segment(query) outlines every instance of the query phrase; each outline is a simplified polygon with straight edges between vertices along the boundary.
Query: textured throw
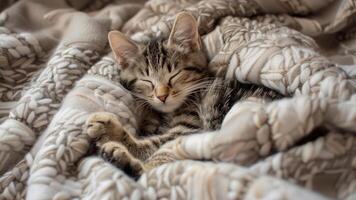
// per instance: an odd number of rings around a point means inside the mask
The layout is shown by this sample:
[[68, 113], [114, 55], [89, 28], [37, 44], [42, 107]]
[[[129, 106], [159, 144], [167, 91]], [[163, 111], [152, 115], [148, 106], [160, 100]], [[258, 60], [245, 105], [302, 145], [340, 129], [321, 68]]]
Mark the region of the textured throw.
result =
[[[200, 199], [295, 200], [356, 199], [356, 0], [153, 0], [146, 2], [121, 0], [0, 0], [0, 199], [56, 200], [77, 199]], [[220, 130], [181, 137], [162, 146], [156, 153], [168, 156], [170, 162], [145, 173], [137, 180], [133, 180], [118, 168], [100, 158], [88, 154], [92, 142], [83, 129], [84, 123], [89, 114], [99, 111], [108, 111], [116, 114], [124, 126], [132, 132], [136, 131], [139, 113], [134, 113], [132, 97], [117, 83], [119, 70], [109, 52], [107, 34], [110, 30], [121, 30], [137, 41], [144, 41], [156, 36], [167, 37], [176, 14], [183, 10], [188, 11], [198, 19], [201, 34], [210, 62], [208, 67], [213, 71], [225, 74], [225, 78], [267, 86], [284, 94], [286, 98], [268, 103], [252, 98], [236, 103], [226, 116]], [[323, 133], [311, 130], [321, 126], [325, 128]]]

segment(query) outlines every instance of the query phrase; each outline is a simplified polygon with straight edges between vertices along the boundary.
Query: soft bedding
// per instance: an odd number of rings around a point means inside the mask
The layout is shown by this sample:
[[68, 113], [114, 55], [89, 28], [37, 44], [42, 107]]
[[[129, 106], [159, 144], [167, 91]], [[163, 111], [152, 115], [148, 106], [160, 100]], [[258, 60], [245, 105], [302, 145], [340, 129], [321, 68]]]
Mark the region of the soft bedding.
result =
[[[0, 2], [0, 122], [0, 199], [230, 199], [356, 199], [356, 33], [356, 0], [351, 0], [266, 0], [153, 0], [146, 2], [141, 1], [85, 0], [72, 1], [60, 0], [8, 0]], [[237, 102], [225, 117], [221, 129], [178, 138], [161, 147], [155, 154], [166, 154], [170, 161], [144, 174], [137, 180], [130, 178], [123, 171], [97, 156], [90, 154], [92, 142], [83, 128], [85, 120], [92, 112], [107, 111], [116, 114], [126, 129], [135, 132], [140, 114], [134, 112], [132, 97], [118, 83], [119, 69], [108, 49], [107, 34], [110, 30], [121, 30], [138, 42], [148, 40], [155, 36], [167, 37], [176, 14], [183, 10], [188, 11], [198, 19], [205, 49], [210, 61], [208, 68], [224, 78], [266, 86], [283, 94], [285, 98], [268, 103], [252, 98]]]

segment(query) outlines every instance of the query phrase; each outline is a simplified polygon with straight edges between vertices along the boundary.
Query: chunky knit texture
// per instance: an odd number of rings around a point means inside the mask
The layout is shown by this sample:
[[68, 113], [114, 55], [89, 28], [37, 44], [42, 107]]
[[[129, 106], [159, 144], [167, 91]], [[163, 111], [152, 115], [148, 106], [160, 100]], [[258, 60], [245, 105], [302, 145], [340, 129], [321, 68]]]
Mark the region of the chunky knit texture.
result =
[[[124, 4], [120, 1], [100, 0], [79, 0], [71, 4], [65, 0], [6, 0], [0, 2], [0, 104], [0, 199], [155, 199], [159, 198], [180, 199], [322, 199], [355, 199], [356, 189], [356, 80], [355, 24], [356, 0], [268, 0], [152, 0], [144, 4]], [[178, 138], [161, 147], [154, 155], [165, 154], [168, 158], [167, 163], [144, 174], [136, 182], [121, 171], [99, 157], [87, 156], [91, 142], [83, 127], [85, 121], [92, 112], [107, 111], [116, 114], [122, 124], [132, 132], [136, 132], [139, 113], [133, 113], [132, 97], [118, 84], [117, 78], [120, 72], [108, 50], [107, 33], [112, 29], [120, 30], [130, 35], [133, 40], [142, 41], [158, 35], [168, 36], [175, 16], [180, 10], [186, 10], [198, 19], [211, 70], [223, 77], [266, 86], [291, 97], [266, 103], [253, 97], [236, 103], [226, 116], [220, 130]], [[320, 126], [326, 127], [324, 133], [312, 130]]]

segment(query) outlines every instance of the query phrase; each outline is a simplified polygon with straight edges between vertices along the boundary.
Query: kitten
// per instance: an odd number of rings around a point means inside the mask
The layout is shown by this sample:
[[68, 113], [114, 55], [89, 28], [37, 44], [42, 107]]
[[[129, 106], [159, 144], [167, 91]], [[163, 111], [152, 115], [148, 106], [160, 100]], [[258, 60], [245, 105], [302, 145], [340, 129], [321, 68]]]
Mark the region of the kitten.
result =
[[159, 38], [142, 45], [137, 45], [120, 32], [114, 31], [109, 33], [109, 42], [116, 60], [121, 68], [120, 79], [121, 84], [133, 95], [140, 110], [141, 116], [145, 116], [140, 123], [139, 138], [125, 130], [114, 114], [107, 112], [93, 113], [86, 122], [86, 129], [89, 136], [97, 140], [96, 145], [104, 157], [111, 160], [117, 165], [133, 176], [138, 176], [144, 171], [165, 162], [145, 163], [154, 152], [163, 144], [180, 136], [197, 133], [206, 130], [214, 130], [219, 128], [223, 118], [235, 101], [251, 96], [267, 97], [276, 98], [275, 93], [260, 87], [252, 85], [245, 85], [238, 83], [227, 83], [210, 75], [207, 69], [208, 63], [203, 51], [196, 20], [188, 13], [182, 12], [177, 16], [169, 37], [166, 41]]

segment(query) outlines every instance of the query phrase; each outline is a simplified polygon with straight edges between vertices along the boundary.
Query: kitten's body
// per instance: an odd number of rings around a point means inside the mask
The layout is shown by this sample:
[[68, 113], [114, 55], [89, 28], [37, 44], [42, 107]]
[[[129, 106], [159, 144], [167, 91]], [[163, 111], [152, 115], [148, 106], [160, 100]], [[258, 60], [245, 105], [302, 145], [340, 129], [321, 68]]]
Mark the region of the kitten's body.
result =
[[153, 40], [141, 47], [137, 46], [120, 33], [109, 33], [110, 44], [122, 69], [120, 76], [122, 85], [135, 97], [137, 105], [137, 113], [141, 113], [140, 129], [137, 136], [124, 130], [116, 116], [110, 113], [94, 113], [87, 121], [87, 131], [90, 137], [97, 139], [97, 146], [103, 155], [128, 172], [135, 176], [140, 174], [143, 170], [162, 164], [165, 160], [145, 163], [156, 150], [163, 144], [180, 136], [197, 133], [207, 130], [214, 130], [219, 128], [223, 118], [235, 101], [248, 97], [255, 96], [269, 98], [277, 98], [277, 94], [268, 89], [256, 86], [234, 83], [228, 83], [211, 76], [207, 70], [207, 63], [204, 54], [201, 50], [199, 37], [195, 20], [189, 15], [185, 13], [177, 17], [170, 37], [167, 42], [159, 39]]

